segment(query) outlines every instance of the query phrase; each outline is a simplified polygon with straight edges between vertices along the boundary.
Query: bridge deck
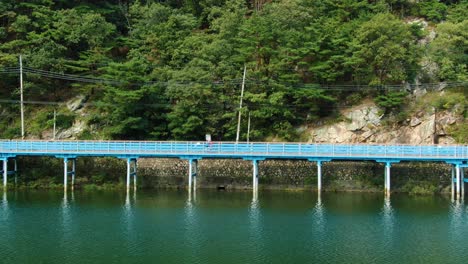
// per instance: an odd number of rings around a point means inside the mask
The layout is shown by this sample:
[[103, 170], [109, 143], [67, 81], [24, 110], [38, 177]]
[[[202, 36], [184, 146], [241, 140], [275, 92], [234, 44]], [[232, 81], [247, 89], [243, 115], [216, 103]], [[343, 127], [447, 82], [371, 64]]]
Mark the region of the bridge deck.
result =
[[430, 161], [457, 161], [466, 162], [468, 158], [468, 145], [396, 145], [374, 144], [319, 144], [297, 143], [268, 143], [200, 142], [154, 141], [46, 141], [0, 140], [0, 156], [69, 156], [78, 157], [83, 156], [110, 157], [168, 157], [191, 158], [233, 158], [256, 159], [314, 159], [335, 160], [339, 159], [358, 160], [386, 160], [393, 159], [397, 160]]

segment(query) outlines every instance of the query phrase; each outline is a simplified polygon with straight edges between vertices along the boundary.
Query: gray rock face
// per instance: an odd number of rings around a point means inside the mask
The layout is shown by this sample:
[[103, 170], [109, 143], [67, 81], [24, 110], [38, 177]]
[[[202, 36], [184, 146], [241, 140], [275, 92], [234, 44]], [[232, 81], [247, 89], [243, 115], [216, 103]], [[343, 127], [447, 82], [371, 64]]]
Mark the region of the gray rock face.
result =
[[378, 107], [373, 104], [365, 104], [353, 108], [343, 113], [343, 114], [347, 121], [343, 121], [336, 124], [321, 127], [315, 130], [314, 129], [313, 142], [332, 142], [337, 143], [354, 142], [358, 142], [364, 138], [368, 138], [374, 133], [369, 131], [380, 124], [381, 116], [378, 115], [379, 111]]
[[413, 117], [410, 122], [410, 126], [413, 127], [414, 127], [422, 123], [422, 122], [419, 118], [415, 117]]
[[79, 134], [87, 128], [86, 123], [80, 120], [78, 120], [68, 129], [59, 131], [56, 136], [56, 139], [76, 139]]
[[335, 124], [317, 127], [311, 131], [310, 142], [325, 143], [381, 143], [404, 144], [432, 144], [434, 140], [435, 135], [439, 137], [439, 144], [451, 144], [456, 143], [454, 139], [445, 134], [450, 125], [463, 121], [462, 117], [457, 116], [456, 110], [451, 112], [447, 111], [437, 113], [437, 121], [433, 113], [421, 111], [417, 112], [414, 116], [410, 117], [406, 123], [402, 125], [395, 125], [391, 127], [382, 125], [381, 120], [382, 116], [378, 115], [379, 111], [378, 106], [367, 103], [342, 113], [348, 120], [340, 122]]
[[86, 96], [82, 95], [80, 95], [76, 97], [68, 102], [67, 103], [67, 108], [71, 111], [75, 111], [83, 107], [83, 105], [87, 99]]

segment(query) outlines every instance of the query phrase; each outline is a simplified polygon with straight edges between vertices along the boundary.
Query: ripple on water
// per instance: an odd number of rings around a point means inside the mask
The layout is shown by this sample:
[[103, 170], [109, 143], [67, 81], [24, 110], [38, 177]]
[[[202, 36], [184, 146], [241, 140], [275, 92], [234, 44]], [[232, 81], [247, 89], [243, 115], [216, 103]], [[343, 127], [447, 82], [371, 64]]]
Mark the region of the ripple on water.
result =
[[220, 192], [198, 191], [196, 199], [185, 192], [160, 191], [150, 193], [140, 192], [136, 195], [122, 195], [118, 193], [76, 193], [65, 197], [61, 194], [34, 192], [12, 196], [2, 194], [0, 204], [0, 257], [4, 263], [94, 263], [98, 262], [129, 263], [156, 262], [167, 263], [393, 263], [397, 261], [407, 263], [462, 263], [468, 256], [468, 208], [464, 203], [451, 201], [441, 197], [417, 198], [396, 194], [390, 199], [370, 194], [323, 194], [319, 197], [312, 193], [261, 192], [253, 199], [249, 192]]

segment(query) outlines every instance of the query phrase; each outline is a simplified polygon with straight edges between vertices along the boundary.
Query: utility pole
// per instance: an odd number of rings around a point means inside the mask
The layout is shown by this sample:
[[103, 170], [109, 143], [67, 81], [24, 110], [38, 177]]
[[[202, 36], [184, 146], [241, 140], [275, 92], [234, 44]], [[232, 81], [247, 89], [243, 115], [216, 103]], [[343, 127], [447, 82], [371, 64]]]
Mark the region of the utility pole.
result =
[[245, 85], [246, 71], [246, 65], [244, 65], [243, 79], [242, 83], [241, 92], [240, 103], [239, 110], [238, 121], [237, 128], [236, 139], [236, 143], [238, 143], [240, 134], [240, 130], [241, 114], [243, 98]]
[[247, 139], [247, 143], [249, 142], [250, 130], [251, 118], [251, 114], [249, 110], [248, 120], [248, 124]]
[[57, 139], [56, 138], [56, 111], [54, 108], [53, 123], [53, 140]]
[[24, 111], [23, 92], [23, 74], [22, 61], [22, 57], [20, 54], [19, 58], [20, 68], [20, 95], [21, 121], [21, 136], [23, 140], [25, 138], [24, 121]]

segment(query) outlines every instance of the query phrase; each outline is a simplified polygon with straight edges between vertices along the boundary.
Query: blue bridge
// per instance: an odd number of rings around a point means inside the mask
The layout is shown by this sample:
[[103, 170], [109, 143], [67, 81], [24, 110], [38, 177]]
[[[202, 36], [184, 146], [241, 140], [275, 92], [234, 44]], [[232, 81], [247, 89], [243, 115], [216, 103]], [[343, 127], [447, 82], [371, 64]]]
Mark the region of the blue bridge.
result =
[[[197, 161], [201, 159], [242, 159], [252, 161], [253, 167], [252, 183], [254, 192], [258, 189], [258, 162], [267, 159], [302, 159], [317, 163], [318, 191], [321, 190], [322, 182], [321, 163], [336, 160], [373, 161], [385, 164], [384, 180], [385, 184], [385, 193], [390, 194], [390, 172], [391, 164], [403, 161], [442, 162], [452, 164], [452, 192], [456, 192], [457, 198], [464, 193], [464, 184], [468, 179], [464, 179], [463, 168], [468, 167], [468, 145], [396, 145], [374, 144], [319, 144], [297, 143], [251, 143], [217, 142], [138, 141], [50, 141], [0, 140], [0, 159], [3, 164], [1, 171], [3, 175], [3, 184], [6, 188], [8, 175], [17, 172], [16, 157], [21, 156], [50, 156], [64, 159], [64, 189], [68, 187], [68, 179], [71, 175], [71, 187], [73, 188], [75, 176], [76, 159], [80, 157], [115, 157], [127, 160], [127, 188], [130, 188], [131, 178], [136, 188], [137, 158], [178, 158], [188, 160], [189, 164], [188, 179], [189, 191], [197, 185], [192, 183], [196, 181], [197, 169]], [[10, 159], [14, 162], [14, 170], [8, 171], [8, 165]]]

